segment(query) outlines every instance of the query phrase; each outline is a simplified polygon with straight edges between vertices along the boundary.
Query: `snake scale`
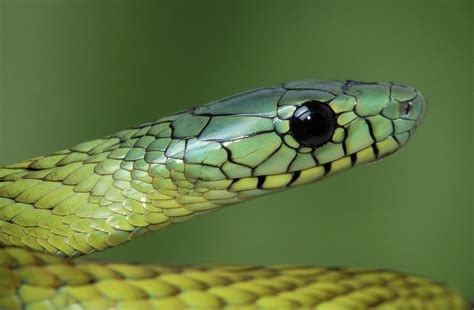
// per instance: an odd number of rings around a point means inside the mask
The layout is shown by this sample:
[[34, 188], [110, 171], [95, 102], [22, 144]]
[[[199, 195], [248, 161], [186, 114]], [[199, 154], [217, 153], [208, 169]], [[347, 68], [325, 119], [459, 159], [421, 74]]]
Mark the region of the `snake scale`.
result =
[[319, 81], [305, 80], [252, 90], [200, 106], [96, 140], [86, 142], [58, 152], [0, 168], [0, 309], [181, 309], [185, 308], [274, 309], [288, 308], [339, 309], [468, 309], [468, 303], [456, 291], [422, 277], [389, 271], [357, 268], [340, 268], [281, 266], [190, 266], [113, 263], [73, 258], [121, 244], [145, 234], [214, 210], [252, 198], [320, 180], [348, 169], [376, 161], [396, 151], [407, 142], [423, 119], [426, 109], [425, 99], [416, 88], [392, 83], [367, 83], [355, 81]]

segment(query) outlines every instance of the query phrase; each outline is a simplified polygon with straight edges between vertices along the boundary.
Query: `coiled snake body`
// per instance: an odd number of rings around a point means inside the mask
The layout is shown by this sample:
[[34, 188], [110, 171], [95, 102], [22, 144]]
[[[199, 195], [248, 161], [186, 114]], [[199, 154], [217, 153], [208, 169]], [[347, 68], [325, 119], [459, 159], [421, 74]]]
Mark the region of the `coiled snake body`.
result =
[[243, 308], [390, 309], [466, 309], [468, 303], [454, 291], [424, 278], [387, 271], [351, 268], [215, 266], [203, 267], [109, 263], [67, 258], [103, 250], [172, 224], [251, 198], [319, 180], [355, 166], [375, 161], [396, 151], [408, 141], [425, 114], [425, 100], [415, 88], [391, 83], [297, 81], [250, 91], [204, 105], [100, 139], [89, 141], [56, 153], [0, 168], [0, 309], [111, 309]]

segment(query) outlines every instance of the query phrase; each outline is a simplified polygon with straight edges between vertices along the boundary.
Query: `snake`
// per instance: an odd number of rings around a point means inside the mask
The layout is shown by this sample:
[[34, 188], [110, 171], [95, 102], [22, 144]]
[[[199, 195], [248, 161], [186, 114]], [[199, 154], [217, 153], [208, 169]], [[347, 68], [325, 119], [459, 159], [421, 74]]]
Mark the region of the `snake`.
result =
[[179, 112], [102, 138], [93, 140], [47, 155], [0, 167], [0, 309], [269, 309], [469, 309], [468, 301], [455, 290], [435, 281], [420, 276], [388, 270], [357, 267], [211, 265], [200, 266], [148, 263], [111, 262], [80, 257], [118, 245], [174, 224], [253, 198], [312, 183], [355, 167], [375, 162], [395, 152], [407, 143], [426, 115], [426, 100], [416, 88], [391, 82], [331, 81], [301, 80], [251, 90]]

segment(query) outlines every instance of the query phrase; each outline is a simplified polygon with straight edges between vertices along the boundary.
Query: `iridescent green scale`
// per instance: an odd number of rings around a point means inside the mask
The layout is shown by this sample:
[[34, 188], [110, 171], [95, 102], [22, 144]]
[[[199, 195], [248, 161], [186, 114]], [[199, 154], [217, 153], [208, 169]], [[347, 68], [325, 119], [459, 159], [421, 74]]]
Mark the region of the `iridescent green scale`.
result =
[[[79, 308], [171, 308], [242, 306], [251, 308], [316, 307], [323, 309], [343, 305], [358, 305], [362, 307], [412, 305], [425, 301], [433, 306], [448, 305], [461, 310], [465, 305], [461, 297], [449, 289], [420, 278], [379, 271], [357, 271], [350, 269], [267, 267], [263, 268], [211, 267], [204, 268], [151, 265], [102, 264], [75, 262], [39, 253], [44, 252], [60, 256], [77, 256], [103, 250], [164, 227], [225, 206], [273, 192], [313, 182], [355, 166], [375, 161], [394, 152], [406, 143], [422, 120], [425, 110], [424, 98], [415, 88], [390, 83], [298, 81], [238, 94], [96, 140], [90, 141], [50, 155], [0, 168], [0, 242], [4, 248], [0, 249], [0, 308], [19, 308], [27, 306], [34, 308], [62, 307]], [[328, 141], [315, 147], [303, 143], [292, 122], [298, 110], [310, 103], [330, 108], [335, 127]]]

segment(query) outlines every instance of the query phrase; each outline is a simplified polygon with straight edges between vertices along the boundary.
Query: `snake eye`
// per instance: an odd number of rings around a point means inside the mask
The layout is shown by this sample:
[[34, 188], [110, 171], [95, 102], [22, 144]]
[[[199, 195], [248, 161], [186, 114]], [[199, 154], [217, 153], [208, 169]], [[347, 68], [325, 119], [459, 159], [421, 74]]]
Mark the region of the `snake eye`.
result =
[[294, 138], [302, 145], [310, 147], [316, 147], [324, 144], [330, 140], [336, 128], [336, 116], [332, 109], [326, 104], [316, 101], [308, 101], [298, 108], [294, 113], [290, 125]]

